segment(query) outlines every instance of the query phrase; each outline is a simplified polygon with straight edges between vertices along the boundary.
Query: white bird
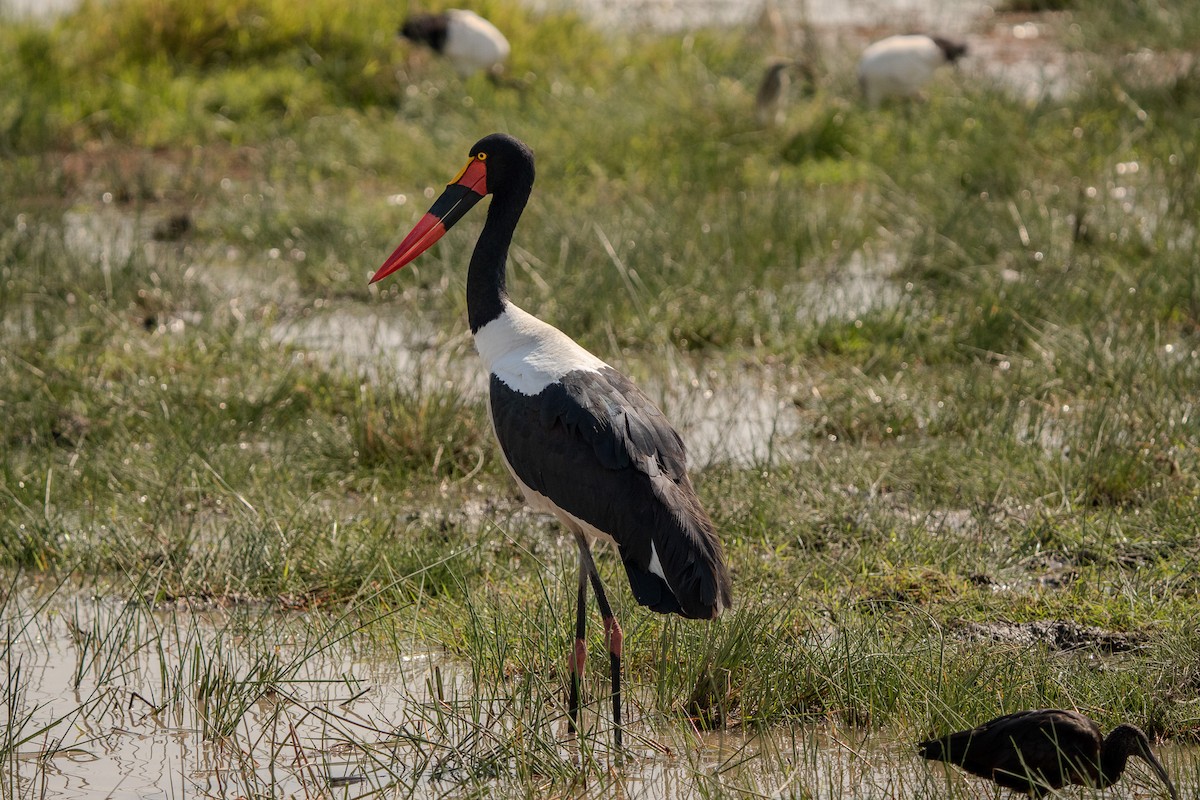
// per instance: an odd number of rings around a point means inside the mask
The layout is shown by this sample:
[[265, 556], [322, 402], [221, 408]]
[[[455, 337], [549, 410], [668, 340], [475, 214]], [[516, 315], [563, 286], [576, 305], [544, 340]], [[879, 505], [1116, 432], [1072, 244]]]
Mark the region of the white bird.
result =
[[449, 9], [441, 13], [415, 14], [407, 19], [399, 32], [402, 36], [412, 41], [425, 44], [447, 59], [462, 76], [466, 77], [483, 70], [494, 74], [507, 60], [511, 49], [508, 40], [492, 23], [472, 11], [459, 9]]
[[896, 35], [874, 42], [864, 50], [858, 65], [858, 80], [869, 106], [875, 109], [883, 99], [895, 97], [914, 97], [927, 84], [939, 66], [957, 61], [967, 52], [966, 44], [936, 36], [918, 35]]

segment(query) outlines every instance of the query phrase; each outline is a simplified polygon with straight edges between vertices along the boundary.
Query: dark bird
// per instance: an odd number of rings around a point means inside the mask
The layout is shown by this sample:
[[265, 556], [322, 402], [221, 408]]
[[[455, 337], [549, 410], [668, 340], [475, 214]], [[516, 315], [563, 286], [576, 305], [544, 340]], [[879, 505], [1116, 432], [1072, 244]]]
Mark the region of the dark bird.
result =
[[193, 223], [189, 214], [185, 212], [172, 215], [156, 224], [151, 233], [152, 238], [157, 241], [176, 241], [182, 238], [192, 230]]
[[440, 13], [414, 14], [406, 20], [400, 30], [400, 35], [412, 41], [426, 45], [447, 59], [463, 77], [467, 77], [483, 69], [494, 76], [510, 55], [510, 45], [504, 35], [490, 22], [472, 11], [459, 9], [450, 9]]
[[787, 101], [791, 80], [791, 72], [802, 71], [807, 74], [796, 62], [786, 59], [774, 59], [768, 64], [756, 93], [755, 102], [757, 120], [762, 125], [782, 123], [783, 109]]
[[1121, 724], [1105, 737], [1096, 723], [1084, 715], [1069, 710], [1043, 709], [1021, 711], [996, 718], [977, 727], [919, 743], [920, 754], [926, 758], [956, 764], [970, 773], [989, 779], [1002, 786], [1037, 797], [1069, 784], [1105, 788], [1115, 783], [1123, 773], [1130, 756], [1139, 756], [1149, 763], [1166, 785], [1173, 799], [1179, 796], [1164, 767], [1154, 755], [1146, 734], [1134, 725]]
[[755, 101], [756, 118], [760, 125], [780, 124], [783, 120], [791, 89], [793, 78], [797, 77], [811, 85], [814, 80], [813, 72], [804, 62], [782, 58], [775, 58], [768, 63], [756, 92]]
[[533, 509], [554, 514], [577, 541], [580, 562], [574, 647], [568, 662], [570, 671], [569, 730], [574, 731], [578, 717], [580, 680], [584, 669], [586, 600], [588, 582], [597, 597], [610, 659], [615, 746], [621, 747], [620, 675], [623, 635], [604, 591], [588, 541], [599, 539], [615, 544], [637, 603], [655, 611], [696, 619], [713, 619], [731, 604], [731, 582], [721, 543], [688, 478], [684, 443], [657, 408], [630, 380], [555, 328], [512, 304], [506, 288], [506, 259], [514, 232], [534, 184], [534, 155], [524, 143], [505, 134], [491, 134], [472, 146], [468, 163], [372, 278], [373, 283], [401, 268], [428, 249], [488, 193], [494, 195], [469, 265], [466, 288], [468, 320], [477, 349], [490, 374], [490, 415], [505, 463]]

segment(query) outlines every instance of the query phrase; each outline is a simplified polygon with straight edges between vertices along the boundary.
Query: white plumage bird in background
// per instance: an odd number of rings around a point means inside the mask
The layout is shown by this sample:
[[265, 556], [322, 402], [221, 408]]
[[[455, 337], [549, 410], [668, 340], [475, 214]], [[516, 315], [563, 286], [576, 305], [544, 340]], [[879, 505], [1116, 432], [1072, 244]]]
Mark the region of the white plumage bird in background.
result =
[[413, 14], [403, 24], [399, 34], [412, 41], [427, 45], [450, 62], [462, 77], [467, 77], [482, 70], [495, 75], [507, 60], [511, 49], [506, 37], [490, 22], [474, 12], [461, 9], [449, 9], [441, 13]]
[[945, 64], [955, 62], [967, 52], [966, 44], [937, 36], [917, 35], [896, 35], [874, 42], [865, 49], [858, 64], [858, 80], [869, 106], [875, 108], [885, 99], [896, 97], [912, 97], [917, 95], [933, 76], [936, 69]]

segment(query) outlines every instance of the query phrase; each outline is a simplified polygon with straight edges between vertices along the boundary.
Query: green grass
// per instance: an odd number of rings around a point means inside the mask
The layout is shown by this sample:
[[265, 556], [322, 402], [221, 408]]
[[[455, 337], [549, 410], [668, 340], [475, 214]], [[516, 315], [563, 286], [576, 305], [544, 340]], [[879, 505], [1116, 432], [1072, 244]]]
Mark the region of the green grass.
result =
[[[1168, 53], [1200, 24], [1195, 9], [1113, 0], [1046, 20], [1089, 65], [1064, 95], [1029, 103], [1002, 83], [945, 75], [921, 106], [868, 113], [853, 95], [852, 58], [830, 50], [823, 73], [777, 128], [759, 129], [750, 112], [762, 64], [758, 32], [601, 33], [574, 16], [538, 16], [499, 0], [483, 8], [510, 33], [521, 91], [454, 77], [442, 63], [393, 40], [404, 6], [226, 0], [184, 4], [126, 0], [89, 4], [49, 24], [5, 23], [0, 42], [0, 202], [0, 534], [4, 797], [34, 796], [71, 741], [64, 730], [130, 727], [126, 705], [151, 707], [220, 749], [238, 792], [324, 792], [344, 753], [332, 744], [308, 752], [316, 765], [282, 781], [252, 766], [293, 757], [291, 734], [318, 719], [378, 789], [513, 797], [646, 786], [659, 767], [689, 795], [946, 796], [970, 789], [912, 763], [904, 742], [1026, 706], [1065, 705], [1188, 743], [1196, 738], [1200, 461], [1200, 327], [1195, 66], [1151, 80], [1126, 52], [1133, 42]], [[495, 448], [481, 398], [461, 382], [475, 367], [465, 323], [463, 266], [483, 215], [470, 218], [409, 269], [370, 289], [365, 282], [483, 133], [508, 130], [535, 147], [539, 179], [510, 260], [513, 297], [635, 377], [682, 423], [706, 403], [669, 390], [675, 376], [736, 387], [743, 372], [779, 388], [793, 424], [775, 445], [798, 458], [694, 465], [695, 484], [721, 530], [735, 574], [736, 610], [710, 626], [659, 617], [636, 608], [611, 557], [600, 564], [624, 625], [635, 763], [611, 771], [604, 670], [595, 656], [586, 678], [585, 732], [574, 753], [561, 736], [576, 563], [570, 543], [553, 524], [526, 513]], [[1132, 634], [1139, 646], [1118, 654], [965, 636], [970, 624], [1062, 620]], [[27, 687], [41, 619], [72, 665], [73, 699], [53, 702]], [[283, 338], [327, 317], [381, 322], [364, 347], [334, 325], [332, 352]], [[369, 731], [346, 722], [319, 688], [344, 680], [337, 703], [371, 683], [382, 692]], [[437, 655], [403, 682], [361, 677], [425, 649]], [[183, 212], [193, 224], [180, 241], [156, 241], [156, 225]], [[833, 757], [849, 739], [865, 742], [865, 760]], [[1196, 765], [1183, 759], [1171, 770], [1194, 787]], [[363, 654], [350, 676], [332, 661]], [[216, 619], [171, 610], [217, 607]]]

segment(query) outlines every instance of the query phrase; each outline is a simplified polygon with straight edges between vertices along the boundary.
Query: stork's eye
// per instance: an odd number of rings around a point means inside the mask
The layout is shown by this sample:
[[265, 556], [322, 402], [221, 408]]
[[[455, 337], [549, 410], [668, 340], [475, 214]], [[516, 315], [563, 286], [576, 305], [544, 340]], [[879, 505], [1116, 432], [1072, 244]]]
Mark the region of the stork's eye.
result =
[[479, 152], [475, 157], [480, 161], [485, 161], [487, 158], [487, 152]]

